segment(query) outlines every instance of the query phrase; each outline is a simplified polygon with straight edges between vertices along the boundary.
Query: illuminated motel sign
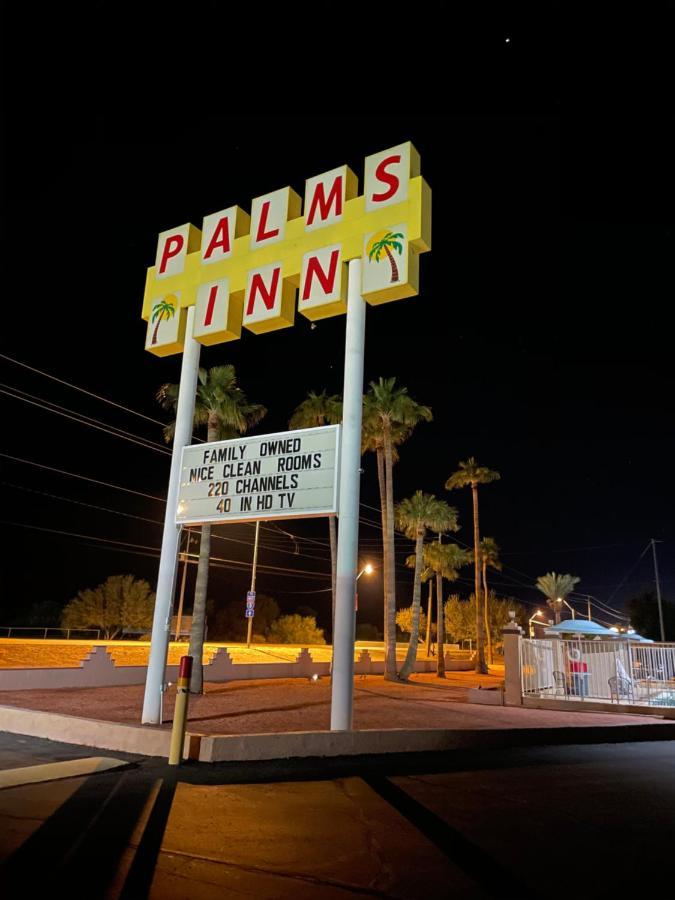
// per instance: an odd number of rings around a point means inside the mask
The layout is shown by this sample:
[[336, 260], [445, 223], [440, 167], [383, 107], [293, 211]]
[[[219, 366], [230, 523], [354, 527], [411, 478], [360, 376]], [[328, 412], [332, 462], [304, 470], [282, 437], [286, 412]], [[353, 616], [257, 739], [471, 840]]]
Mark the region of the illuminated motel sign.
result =
[[[354, 639], [354, 600], [357, 574], [365, 308], [418, 294], [419, 254], [431, 249], [431, 191], [421, 176], [419, 155], [410, 141], [365, 158], [363, 194], [358, 196], [357, 176], [345, 165], [306, 180], [304, 202], [290, 186], [253, 199], [250, 215], [235, 205], [204, 217], [201, 230], [189, 223], [160, 233], [154, 266], [148, 268], [142, 314], [147, 323], [146, 349], [159, 357], [183, 352], [171, 466], [142, 717], [142, 723], [160, 724], [180, 533], [183, 525], [339, 514], [331, 691], [331, 730], [349, 730], [352, 726]], [[346, 313], [343, 425], [192, 446], [193, 415], [200, 347], [240, 339], [242, 326], [256, 335], [294, 325], [296, 307], [310, 321]]]
[[189, 223], [160, 233], [155, 265], [148, 269], [142, 314], [148, 323], [145, 349], [161, 357], [183, 351], [188, 306], [195, 306], [193, 337], [207, 346], [240, 338], [242, 326], [256, 334], [293, 326], [296, 308], [304, 316], [314, 321], [346, 312], [347, 262], [362, 257], [362, 295], [369, 304], [378, 304], [418, 294], [419, 253], [431, 250], [431, 191], [420, 174], [420, 156], [409, 141], [366, 158], [363, 195], [357, 195], [357, 177], [346, 165], [306, 180], [304, 201], [288, 186], [253, 199], [250, 216], [236, 205], [204, 217], [201, 230]]

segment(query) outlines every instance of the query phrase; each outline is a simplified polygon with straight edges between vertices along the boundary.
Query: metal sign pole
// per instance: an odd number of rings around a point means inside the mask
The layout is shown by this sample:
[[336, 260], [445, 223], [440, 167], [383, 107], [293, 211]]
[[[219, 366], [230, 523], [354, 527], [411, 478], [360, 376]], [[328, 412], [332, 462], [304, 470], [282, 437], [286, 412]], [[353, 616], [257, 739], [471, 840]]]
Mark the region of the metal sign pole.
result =
[[361, 292], [362, 264], [360, 258], [349, 261], [349, 277], [343, 396], [343, 424], [341, 448], [339, 520], [337, 560], [335, 629], [333, 644], [332, 693], [331, 702], [331, 730], [352, 730], [354, 662], [355, 618], [355, 602], [358, 555], [362, 406], [365, 333], [365, 304]]
[[161, 724], [161, 690], [164, 683], [171, 617], [177, 571], [180, 528], [175, 522], [176, 508], [180, 477], [181, 454], [183, 447], [191, 443], [193, 426], [196, 389], [201, 345], [192, 337], [195, 307], [191, 305], [187, 311], [186, 333], [182, 362], [171, 465], [152, 630], [150, 653], [145, 689], [142, 717], [142, 724]]

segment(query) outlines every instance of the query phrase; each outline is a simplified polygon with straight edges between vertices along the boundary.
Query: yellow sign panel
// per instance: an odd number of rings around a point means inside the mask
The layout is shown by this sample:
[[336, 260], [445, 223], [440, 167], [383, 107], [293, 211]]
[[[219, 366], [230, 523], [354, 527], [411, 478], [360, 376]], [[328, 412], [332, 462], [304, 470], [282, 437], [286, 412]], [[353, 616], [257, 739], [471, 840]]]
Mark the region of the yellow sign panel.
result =
[[194, 338], [207, 345], [240, 338], [242, 326], [257, 334], [293, 325], [298, 291], [298, 311], [309, 319], [320, 319], [346, 312], [347, 261], [363, 258], [362, 294], [369, 304], [378, 304], [416, 295], [419, 291], [419, 254], [431, 250], [431, 191], [420, 174], [420, 157], [410, 141], [365, 158], [364, 195], [357, 196], [357, 178], [346, 165], [306, 180], [304, 212], [300, 196], [288, 187], [254, 199], [250, 217], [236, 205], [205, 217], [201, 231], [190, 224], [160, 233], [155, 266], [148, 268], [142, 315], [148, 322], [147, 350], [161, 356], [182, 352], [187, 306], [196, 305]]

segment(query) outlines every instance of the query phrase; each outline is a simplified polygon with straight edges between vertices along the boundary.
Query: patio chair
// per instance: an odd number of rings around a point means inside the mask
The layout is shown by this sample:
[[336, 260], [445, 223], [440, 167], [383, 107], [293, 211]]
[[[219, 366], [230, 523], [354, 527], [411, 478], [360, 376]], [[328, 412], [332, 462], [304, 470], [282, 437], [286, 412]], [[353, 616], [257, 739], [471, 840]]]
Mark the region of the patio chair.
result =
[[621, 675], [610, 676], [608, 682], [610, 691], [611, 701], [619, 703], [624, 698], [634, 700], [633, 687], [632, 682], [628, 679]]
[[569, 686], [565, 674], [560, 671], [554, 670], [553, 675], [556, 690], [556, 694], [568, 695], [569, 691]]

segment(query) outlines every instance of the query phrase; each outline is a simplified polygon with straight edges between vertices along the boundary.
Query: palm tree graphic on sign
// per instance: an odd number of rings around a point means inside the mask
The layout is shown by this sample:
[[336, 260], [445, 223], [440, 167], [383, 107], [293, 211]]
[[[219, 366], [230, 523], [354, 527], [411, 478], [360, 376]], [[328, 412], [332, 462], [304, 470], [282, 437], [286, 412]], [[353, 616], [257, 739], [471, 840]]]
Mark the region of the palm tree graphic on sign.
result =
[[154, 307], [151, 318], [151, 321], [156, 323], [151, 343], [153, 345], [157, 343], [158, 331], [161, 322], [164, 318], [169, 319], [175, 315], [176, 308], [174, 303], [165, 298], [164, 298]]
[[397, 282], [400, 278], [397, 265], [394, 257], [391, 251], [391, 247], [400, 254], [402, 254], [402, 245], [399, 239], [405, 238], [402, 233], [387, 231], [380, 231], [374, 235], [368, 243], [366, 250], [370, 261], [380, 262], [383, 257], [384, 252], [390, 264], [392, 273], [391, 283]]

